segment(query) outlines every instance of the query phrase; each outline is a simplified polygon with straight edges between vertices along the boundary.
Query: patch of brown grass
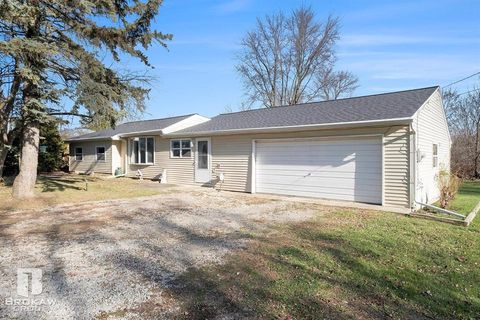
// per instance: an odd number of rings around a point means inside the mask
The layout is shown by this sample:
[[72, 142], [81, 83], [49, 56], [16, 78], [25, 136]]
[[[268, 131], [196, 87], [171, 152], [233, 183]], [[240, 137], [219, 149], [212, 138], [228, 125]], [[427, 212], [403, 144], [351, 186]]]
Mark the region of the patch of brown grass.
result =
[[36, 197], [25, 201], [20, 201], [12, 198], [11, 193], [11, 186], [7, 185], [0, 186], [0, 211], [9, 211], [27, 209], [38, 209], [60, 204], [126, 198], [146, 196], [169, 192], [169, 187], [160, 187], [158, 183], [146, 180], [142, 181], [128, 178], [120, 178], [114, 179], [97, 176], [91, 177], [89, 176], [70, 174], [59, 176], [42, 176], [38, 178], [35, 190]]

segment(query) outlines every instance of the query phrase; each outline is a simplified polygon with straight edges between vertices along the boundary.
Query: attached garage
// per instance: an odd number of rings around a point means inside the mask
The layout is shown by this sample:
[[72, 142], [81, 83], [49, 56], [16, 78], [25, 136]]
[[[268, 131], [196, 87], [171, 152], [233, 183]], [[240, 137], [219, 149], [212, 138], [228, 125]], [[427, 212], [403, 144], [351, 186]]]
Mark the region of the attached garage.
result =
[[315, 197], [328, 199], [352, 201], [377, 204], [382, 204], [383, 161], [382, 156], [382, 136], [376, 134], [375, 136], [323, 138], [284, 140], [258, 140], [255, 144], [255, 192], [300, 196]]

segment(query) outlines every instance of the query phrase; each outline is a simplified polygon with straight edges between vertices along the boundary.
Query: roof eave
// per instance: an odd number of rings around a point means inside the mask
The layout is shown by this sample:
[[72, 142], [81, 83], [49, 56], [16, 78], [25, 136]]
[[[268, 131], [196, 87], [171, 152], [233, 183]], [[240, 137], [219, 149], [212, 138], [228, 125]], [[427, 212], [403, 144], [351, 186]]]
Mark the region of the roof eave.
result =
[[66, 139], [63, 141], [67, 143], [80, 142], [96, 141], [101, 140], [113, 140], [112, 137], [90, 137], [86, 138], [76, 138]]
[[408, 125], [413, 121], [413, 117], [408, 117], [404, 118], [388, 119], [348, 122], [304, 125], [286, 126], [255, 128], [235, 129], [192, 132], [178, 133], [173, 132], [164, 136], [167, 137], [187, 137], [211, 135], [229, 135], [251, 133], [285, 132], [298, 131], [303, 131], [325, 129], [348, 128], [376, 126], [393, 125]]
[[63, 141], [67, 142], [85, 141], [106, 140], [110, 140], [117, 141], [123, 138], [124, 138], [141, 135], [163, 135], [162, 130], [164, 129], [156, 129], [152, 130], [148, 130], [118, 134], [114, 135], [115, 136], [103, 137], [87, 138], [71, 139], [67, 139]]
[[126, 133], [118, 134], [112, 137], [113, 140], [119, 140], [120, 138], [135, 137], [133, 136], [144, 135], [163, 135], [163, 127], [162, 129], [144, 130], [145, 131], [130, 132]]

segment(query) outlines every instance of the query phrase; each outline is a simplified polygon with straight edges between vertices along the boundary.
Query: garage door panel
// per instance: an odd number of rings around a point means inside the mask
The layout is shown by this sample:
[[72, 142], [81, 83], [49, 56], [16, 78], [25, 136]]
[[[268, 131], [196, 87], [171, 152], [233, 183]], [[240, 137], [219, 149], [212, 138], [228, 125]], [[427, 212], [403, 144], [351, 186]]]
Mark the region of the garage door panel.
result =
[[[328, 181], [323, 181], [326, 179], [330, 179], [337, 180], [343, 183], [349, 180], [360, 179], [363, 181], [367, 181], [372, 180], [377, 184], [379, 179], [381, 178], [378, 173], [366, 173], [344, 172], [324, 172], [320, 173], [315, 173], [308, 177], [310, 181], [314, 180], [317, 181], [319, 180], [323, 182], [328, 183]], [[277, 182], [285, 181], [289, 181], [292, 179], [307, 179], [306, 176], [308, 174], [300, 174], [297, 172], [286, 172], [281, 172], [281, 176], [277, 173], [267, 173], [257, 174], [257, 182], [266, 181], [279, 181]]]
[[378, 199], [374, 196], [366, 195], [350, 194], [352, 193], [345, 194], [330, 192], [322, 192], [307, 190], [298, 190], [287, 188], [282, 188], [279, 187], [275, 188], [271, 188], [265, 189], [264, 193], [276, 194], [297, 196], [312, 197], [318, 198], [335, 200], [350, 201], [370, 203], [377, 203]]
[[320, 152], [333, 155], [340, 155], [352, 153], [351, 149], [356, 149], [354, 152], [366, 153], [378, 150], [378, 146], [373, 145], [365, 146], [352, 145], [334, 146], [321, 145], [317, 146], [309, 145], [302, 145], [293, 147], [286, 146], [281, 150], [271, 147], [265, 147], [261, 146], [259, 149], [263, 154], [270, 155], [279, 155], [284, 154], [285, 150], [292, 152], [296, 152], [296, 154], [300, 155], [304, 154], [305, 149], [308, 148], [314, 151]]
[[348, 179], [353, 180], [357, 179], [364, 180], [373, 180], [377, 181], [381, 178], [381, 174], [374, 170], [370, 170], [370, 172], [363, 171], [363, 172], [331, 170], [320, 171], [296, 170], [263, 170], [257, 174], [257, 178], [261, 180], [262, 179], [268, 179], [264, 181], [266, 181], [271, 179], [288, 180], [292, 178], [300, 178], [310, 180], [321, 180], [330, 178], [339, 179]]
[[[355, 186], [350, 183], [337, 186], [333, 188], [331, 186], [323, 184], [313, 184], [302, 182], [304, 183], [298, 183], [298, 186], [302, 186], [302, 190], [307, 190], [312, 192], [327, 193], [331, 192], [338, 194], [351, 194], [351, 191]], [[360, 189], [355, 190], [355, 195], [369, 195], [373, 191], [379, 192], [382, 189], [376, 185], [373, 184], [369, 185], [365, 185]], [[270, 189], [279, 188], [288, 190], [291, 187], [292, 183], [274, 182], [271, 183], [267, 182], [263, 183], [264, 187]]]
[[339, 166], [346, 165], [356, 160], [360, 164], [372, 162], [377, 164], [381, 164], [381, 159], [378, 159], [378, 155], [375, 155], [375, 152], [359, 152], [355, 154], [350, 153], [348, 154], [333, 154], [326, 150], [302, 150], [302, 153], [290, 152], [287, 148], [280, 153], [276, 154], [266, 154], [259, 150], [261, 156], [257, 157], [257, 165], [282, 165], [287, 166], [296, 165], [294, 166], [314, 164], [317, 166], [320, 165]]
[[[346, 148], [352, 149], [359, 146], [352, 145], [334, 146], [313, 146], [303, 145], [301, 146], [290, 147], [286, 146], [283, 150], [279, 150], [275, 148], [267, 147], [269, 148], [261, 147], [260, 152], [261, 150], [264, 154], [273, 155], [280, 155], [284, 154], [284, 150], [287, 150], [291, 152], [295, 152], [296, 154], [301, 155], [304, 153], [305, 148], [309, 148], [313, 151], [321, 152], [323, 153], [327, 153], [330, 155], [348, 155], [348, 152]], [[377, 151], [378, 147], [374, 145], [368, 146], [362, 146], [362, 148], [355, 151], [356, 152], [364, 153], [368, 155], [370, 152]]]
[[[350, 189], [355, 188], [357, 184], [356, 180], [359, 179], [349, 178], [325, 177], [317, 178], [319, 177], [292, 176], [294, 175], [286, 177], [272, 176], [259, 176], [258, 179], [259, 179], [258, 184], [266, 186], [274, 184], [285, 185], [312, 186], [325, 187], [329, 188], [333, 187], [342, 189], [343, 188]], [[362, 178], [362, 187], [375, 188], [382, 189], [378, 184], [378, 177], [371, 177], [369, 178]]]
[[381, 155], [382, 147], [380, 138], [365, 138], [361, 139], [319, 140], [274, 141], [268, 142], [256, 142], [256, 188], [257, 192], [285, 194], [364, 202], [375, 203], [381, 203], [382, 185], [382, 159]]
[[[349, 157], [341, 158], [333, 156], [319, 156], [315, 158], [309, 158], [306, 156], [302, 156], [296, 157], [292, 156], [280, 157], [273, 156], [264, 160], [265, 159], [260, 159], [257, 162], [258, 165], [263, 165], [267, 167], [272, 166], [278, 165], [283, 166], [306, 166], [313, 165], [316, 167], [323, 165], [333, 167], [348, 166], [349, 164], [354, 165], [353, 162], [357, 161], [358, 165], [362, 165], [371, 163], [374, 165], [380, 165], [382, 160], [375, 159], [371, 157], [367, 157], [357, 156], [354, 155]], [[290, 165], [284, 163], [292, 163]], [[358, 162], [359, 159], [363, 161]]]
[[355, 173], [364, 173], [362, 172], [379, 174], [377, 168], [382, 166], [382, 162], [362, 163], [356, 163], [353, 161], [349, 164], [345, 164], [341, 166], [335, 166], [326, 164], [322, 162], [317, 165], [304, 165], [300, 164], [296, 165], [288, 165], [282, 166], [281, 164], [271, 165], [258, 165], [258, 168], [261, 169], [261, 172], [270, 173], [289, 172], [287, 171], [296, 172], [301, 172], [314, 174], [315, 173], [329, 172], [334, 173], [348, 172]]
[[369, 141], [362, 137], [356, 138], [336, 138], [330, 139], [325, 137], [323, 138], [311, 138], [313, 139], [304, 138], [285, 140], [278, 139], [275, 141], [261, 141], [263, 148], [274, 148], [278, 143], [284, 144], [284, 147], [295, 147], [301, 145], [307, 145], [311, 146], [313, 142], [314, 143], [320, 143], [325, 146], [337, 146], [346, 145], [353, 146], [357, 145], [360, 140], [363, 146], [373, 145], [377, 145], [377, 141], [373, 139]]

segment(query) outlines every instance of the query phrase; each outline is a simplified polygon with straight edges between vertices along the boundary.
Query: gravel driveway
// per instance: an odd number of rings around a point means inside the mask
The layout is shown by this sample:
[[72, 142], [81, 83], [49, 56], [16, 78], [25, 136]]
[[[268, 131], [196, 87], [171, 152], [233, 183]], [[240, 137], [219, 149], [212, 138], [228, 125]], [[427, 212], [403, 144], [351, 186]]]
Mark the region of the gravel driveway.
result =
[[[175, 316], [180, 311], [181, 301], [164, 293], [166, 288], [174, 284], [176, 278], [188, 268], [201, 266], [208, 263], [221, 263], [224, 254], [246, 245], [252, 233], [267, 232], [275, 224], [308, 219], [319, 213], [312, 210], [310, 205], [240, 193], [222, 192], [202, 188], [170, 187], [163, 194], [150, 197], [122, 200], [103, 201], [60, 206], [44, 210], [1, 214], [0, 219], [1, 268], [0, 287], [0, 318], [42, 319], [144, 318], [147, 313], [167, 317]], [[26, 299], [17, 294], [17, 268], [40, 268], [43, 273], [43, 292]]]

